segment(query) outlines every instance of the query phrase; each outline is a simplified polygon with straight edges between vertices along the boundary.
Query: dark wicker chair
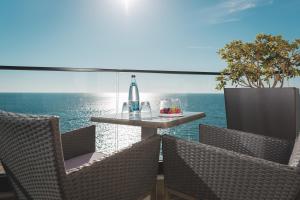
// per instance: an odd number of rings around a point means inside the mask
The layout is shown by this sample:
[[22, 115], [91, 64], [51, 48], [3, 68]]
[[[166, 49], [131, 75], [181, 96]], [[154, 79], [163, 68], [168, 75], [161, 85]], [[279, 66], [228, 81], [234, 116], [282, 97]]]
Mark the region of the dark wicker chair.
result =
[[95, 153], [95, 127], [92, 126], [67, 133], [60, 135], [58, 126], [59, 122], [57, 117], [37, 116], [24, 115], [5, 112], [0, 112], [0, 159], [19, 199], [54, 200], [63, 200], [68, 199], [77, 200], [130, 200], [142, 198], [150, 194], [155, 185], [158, 166], [160, 143], [160, 136], [154, 136], [133, 145], [119, 152], [110, 155], [106, 155], [99, 153]]
[[238, 131], [201, 125], [200, 128], [200, 139], [201, 143], [187, 141], [166, 135], [162, 137], [164, 163], [165, 183], [167, 191], [167, 199], [173, 194], [181, 199], [226, 200], [294, 200], [300, 188], [300, 140], [297, 140], [291, 155], [293, 144], [288, 141]]

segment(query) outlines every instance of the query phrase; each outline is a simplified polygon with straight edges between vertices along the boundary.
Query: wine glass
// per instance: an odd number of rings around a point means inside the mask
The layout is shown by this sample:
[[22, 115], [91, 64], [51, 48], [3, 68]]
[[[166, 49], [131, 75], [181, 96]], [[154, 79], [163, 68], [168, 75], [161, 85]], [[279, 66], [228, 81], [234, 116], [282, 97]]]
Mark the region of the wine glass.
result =
[[144, 101], [146, 102], [142, 102], [141, 105], [141, 114], [143, 118], [150, 118], [152, 117], [152, 113], [150, 103], [149, 101]]

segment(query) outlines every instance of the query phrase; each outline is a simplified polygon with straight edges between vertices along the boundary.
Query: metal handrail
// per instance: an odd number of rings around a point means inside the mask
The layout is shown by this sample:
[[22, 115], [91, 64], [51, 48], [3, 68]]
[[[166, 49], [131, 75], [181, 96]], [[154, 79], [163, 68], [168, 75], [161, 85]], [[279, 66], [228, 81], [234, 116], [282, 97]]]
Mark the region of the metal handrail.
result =
[[142, 73], [146, 73], [167, 74], [179, 74], [200, 75], [219, 75], [222, 73], [218, 72], [213, 72], [193, 71], [185, 71], [165, 70], [148, 70], [128, 69], [122, 69], [102, 68], [92, 68], [72, 67], [47, 67], [27, 66], [8, 66], [0, 65], [0, 70], [10, 70], [31, 71], [53, 71], [74, 72], [123, 72]]

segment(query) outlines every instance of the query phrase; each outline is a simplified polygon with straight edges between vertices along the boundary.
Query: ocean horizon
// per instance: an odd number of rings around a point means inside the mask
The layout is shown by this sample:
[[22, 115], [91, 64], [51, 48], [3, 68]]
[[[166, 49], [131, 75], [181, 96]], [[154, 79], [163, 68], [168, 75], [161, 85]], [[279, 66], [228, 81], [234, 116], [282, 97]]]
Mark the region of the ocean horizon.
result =
[[[108, 153], [127, 146], [140, 140], [140, 133], [141, 129], [137, 127], [97, 123], [90, 122], [90, 117], [120, 112], [122, 103], [127, 101], [127, 93], [103, 93], [99, 94], [91, 93], [43, 93], [11, 92], [9, 93], [0, 93], [0, 110], [11, 112], [40, 115], [54, 115], [60, 117], [60, 130], [62, 134], [65, 132], [94, 124], [97, 128], [97, 149]], [[202, 119], [175, 127], [167, 129], [159, 129], [159, 134], [169, 134], [189, 140], [196, 141], [199, 139], [199, 124], [207, 124], [222, 127], [226, 127], [226, 119], [224, 101], [224, 94], [220, 93], [175, 93], [171, 94], [163, 93], [141, 93], [140, 96], [141, 101], [150, 101], [152, 112], [154, 113], [158, 112], [160, 99], [169, 98], [180, 98], [184, 112], [205, 112], [206, 117]]]

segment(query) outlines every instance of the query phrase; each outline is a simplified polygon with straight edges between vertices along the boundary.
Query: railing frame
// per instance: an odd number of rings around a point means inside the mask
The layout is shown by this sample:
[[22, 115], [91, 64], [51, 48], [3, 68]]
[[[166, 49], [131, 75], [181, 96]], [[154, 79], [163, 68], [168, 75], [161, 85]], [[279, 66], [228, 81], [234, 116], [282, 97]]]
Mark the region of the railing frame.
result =
[[144, 70], [132, 69], [123, 69], [103, 68], [93, 68], [73, 67], [48, 67], [28, 66], [10, 66], [0, 65], [0, 70], [8, 70], [29, 71], [51, 71], [72, 72], [122, 72], [141, 73], [145, 73], [166, 74], [173, 74], [200, 75], [219, 75], [222, 73], [218, 72], [213, 72], [193, 71], [185, 71], [165, 70], [148, 70], [142, 69]]

